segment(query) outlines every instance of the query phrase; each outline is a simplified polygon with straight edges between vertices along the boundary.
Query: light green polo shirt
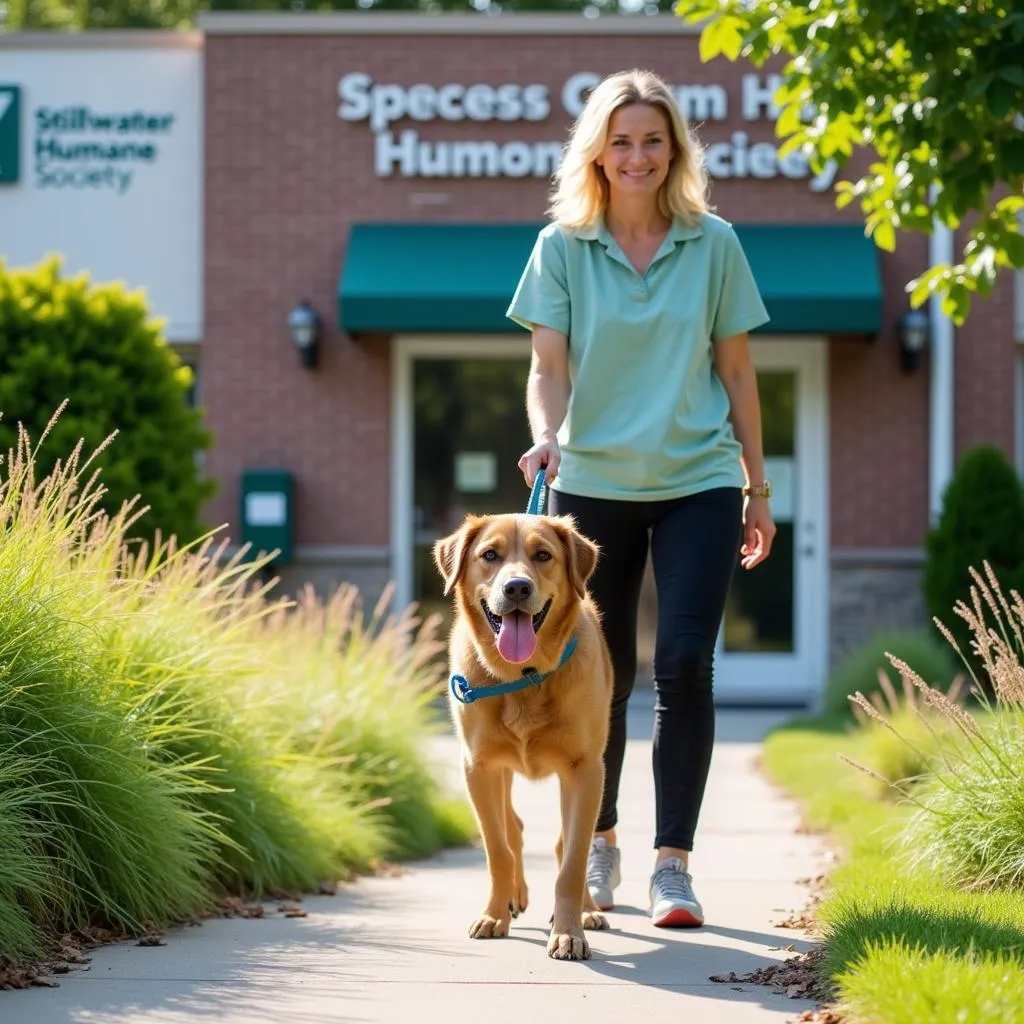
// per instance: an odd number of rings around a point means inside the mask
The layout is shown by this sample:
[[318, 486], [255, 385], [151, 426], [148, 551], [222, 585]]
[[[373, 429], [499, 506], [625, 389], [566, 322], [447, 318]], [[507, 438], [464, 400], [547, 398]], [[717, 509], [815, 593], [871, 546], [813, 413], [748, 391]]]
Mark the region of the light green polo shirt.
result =
[[585, 229], [568, 229], [551, 223], [541, 231], [506, 315], [528, 330], [535, 324], [550, 327], [569, 336], [570, 394], [566, 418], [557, 435], [563, 458], [554, 489], [582, 496], [636, 500], [669, 499], [720, 486], [744, 485], [739, 446], [729, 421], [730, 401], [712, 363], [714, 341], [755, 329], [769, 319], [733, 226], [717, 216], [705, 213], [692, 228], [677, 218], [644, 275], [638, 273], [601, 220]]

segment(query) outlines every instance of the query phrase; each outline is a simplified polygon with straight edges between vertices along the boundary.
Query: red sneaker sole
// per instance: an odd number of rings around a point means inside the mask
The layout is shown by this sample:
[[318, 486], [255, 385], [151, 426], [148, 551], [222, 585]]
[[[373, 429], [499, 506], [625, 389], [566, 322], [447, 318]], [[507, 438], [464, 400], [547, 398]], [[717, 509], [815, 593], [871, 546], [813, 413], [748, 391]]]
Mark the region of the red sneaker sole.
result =
[[660, 917], [652, 921], [655, 927], [699, 927], [703, 925], [704, 921], [685, 909], [675, 909]]

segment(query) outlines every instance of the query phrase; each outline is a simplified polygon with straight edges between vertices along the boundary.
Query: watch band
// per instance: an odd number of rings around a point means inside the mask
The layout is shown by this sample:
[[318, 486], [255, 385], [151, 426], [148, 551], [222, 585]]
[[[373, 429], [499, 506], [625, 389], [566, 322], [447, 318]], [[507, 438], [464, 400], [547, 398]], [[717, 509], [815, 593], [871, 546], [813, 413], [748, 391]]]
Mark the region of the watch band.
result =
[[771, 480], [765, 479], [761, 484], [747, 485], [743, 490], [744, 496], [749, 497], [757, 497], [770, 498], [772, 494]]

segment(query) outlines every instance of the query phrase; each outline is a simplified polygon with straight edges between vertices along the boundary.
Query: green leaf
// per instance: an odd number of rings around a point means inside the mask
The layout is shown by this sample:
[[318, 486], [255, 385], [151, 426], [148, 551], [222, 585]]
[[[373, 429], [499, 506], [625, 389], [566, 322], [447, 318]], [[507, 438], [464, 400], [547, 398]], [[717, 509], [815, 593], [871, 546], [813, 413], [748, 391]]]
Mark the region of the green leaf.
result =
[[1000, 69], [999, 73], [1002, 78], [1016, 85], [1024, 87], [1024, 67], [1017, 65], [1010, 65]]
[[848, 181], [840, 181], [835, 184], [834, 189], [836, 196], [836, 205], [837, 209], [843, 209], [858, 197], [859, 191], [859, 183], [856, 185]]
[[994, 73], [990, 70], [974, 76], [969, 82], [965, 90], [966, 95], [972, 99], [980, 98], [987, 90], [994, 78]]
[[1006, 232], [1001, 240], [1003, 252], [1010, 267], [1017, 269], [1024, 268], [1024, 236], [1014, 232]]
[[714, 0], [679, 0], [673, 9], [676, 15], [689, 22], [699, 22], [713, 16], [719, 11], [720, 5]]
[[888, 252], [894, 252], [896, 245], [895, 229], [892, 222], [888, 220], [883, 220], [878, 222], [873, 234], [874, 241], [879, 248]]
[[721, 15], [713, 20], [701, 33], [700, 46], [700, 60], [706, 63], [720, 54], [725, 56], [729, 61], [734, 61], [739, 57], [743, 42], [743, 29], [747, 23], [732, 15]]
[[911, 288], [910, 302], [913, 307], [917, 308], [930, 298], [934, 287], [933, 281], [935, 276], [931, 274], [924, 274], [910, 282]]
[[1015, 215], [1024, 210], [1024, 197], [1018, 195], [1006, 196], [996, 204], [995, 210], [1002, 216]]
[[1024, 138], [1016, 138], [1003, 143], [1000, 152], [1001, 161], [1004, 175], [1019, 175], [1024, 174]]
[[777, 154], [778, 158], [783, 158], [794, 152], [801, 150], [806, 141], [806, 132], [800, 131], [799, 133], [792, 135], [787, 139], [778, 147]]
[[776, 123], [776, 137], [783, 138], [801, 130], [802, 125], [801, 114], [802, 108], [799, 102], [786, 105], [782, 110]]
[[996, 118], [1001, 120], [1007, 117], [1014, 106], [1017, 95], [1012, 85], [1004, 79], [997, 79], [987, 91], [986, 97], [990, 111]]

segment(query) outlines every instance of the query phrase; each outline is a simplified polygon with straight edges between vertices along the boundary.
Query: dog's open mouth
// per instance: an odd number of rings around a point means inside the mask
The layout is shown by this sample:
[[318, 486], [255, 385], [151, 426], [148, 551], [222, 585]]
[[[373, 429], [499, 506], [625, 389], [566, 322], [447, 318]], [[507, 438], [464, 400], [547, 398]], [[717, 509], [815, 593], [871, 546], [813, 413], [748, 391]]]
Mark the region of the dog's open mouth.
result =
[[536, 648], [536, 633], [541, 627], [552, 605], [552, 599], [549, 599], [539, 613], [531, 616], [524, 612], [515, 610], [499, 615], [492, 612], [485, 601], [480, 601], [489, 625], [496, 635], [499, 653], [507, 661], [513, 664], [523, 664], [531, 658]]

